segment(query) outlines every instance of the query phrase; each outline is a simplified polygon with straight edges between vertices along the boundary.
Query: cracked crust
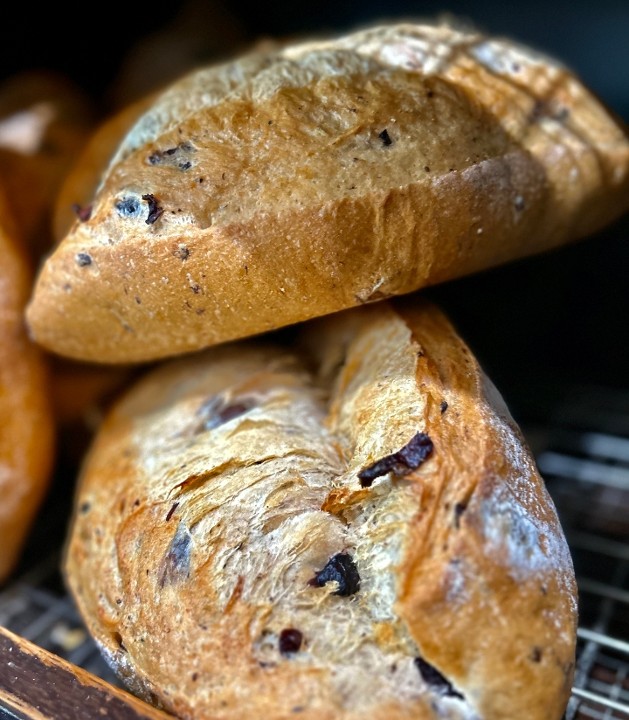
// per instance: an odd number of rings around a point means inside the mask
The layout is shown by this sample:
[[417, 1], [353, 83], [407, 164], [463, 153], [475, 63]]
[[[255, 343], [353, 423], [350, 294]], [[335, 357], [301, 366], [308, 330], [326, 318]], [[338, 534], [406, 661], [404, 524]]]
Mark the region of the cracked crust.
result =
[[[184, 718], [301, 717], [308, 720], [373, 718], [559, 720], [569, 696], [576, 640], [576, 588], [570, 556], [554, 508], [530, 454], [500, 398], [444, 316], [429, 304], [377, 304], [307, 324], [293, 346], [247, 343], [225, 346], [164, 365], [146, 377], [117, 405], [102, 428], [85, 464], [65, 560], [66, 578], [90, 630], [112, 666], [135, 691]], [[371, 484], [366, 488], [358, 475], [367, 471]]]
[[[191, 74], [162, 94], [122, 141], [94, 199], [90, 220], [76, 224], [42, 269], [27, 314], [32, 333], [39, 343], [61, 354], [103, 362], [141, 361], [164, 357], [247, 336], [464, 275], [588, 235], [625, 212], [629, 204], [629, 144], [623, 129], [565, 67], [516, 43], [441, 26], [403, 24], [376, 27], [341, 38], [260, 52]], [[153, 198], [161, 213], [156, 214], [146, 198]], [[76, 261], [88, 254], [89, 266]]]

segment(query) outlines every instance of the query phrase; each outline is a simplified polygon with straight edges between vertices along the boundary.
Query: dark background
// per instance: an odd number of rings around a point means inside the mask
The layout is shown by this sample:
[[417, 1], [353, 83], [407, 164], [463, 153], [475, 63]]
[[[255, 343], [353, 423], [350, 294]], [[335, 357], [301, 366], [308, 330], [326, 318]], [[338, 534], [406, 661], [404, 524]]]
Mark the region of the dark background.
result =
[[3, 8], [3, 37], [0, 46], [0, 71], [3, 77], [27, 68], [46, 67], [58, 69], [76, 80], [96, 96], [108, 91], [140, 42], [157, 34], [174, 37], [178, 32], [186, 33], [181, 46], [192, 46], [187, 52], [201, 62], [229, 52], [263, 36], [285, 36], [350, 30], [357, 25], [385, 19], [433, 17], [441, 13], [450, 13], [468, 20], [487, 32], [507, 35], [553, 54], [575, 69], [591, 88], [627, 119], [629, 115], [629, 3], [625, 0], [521, 0], [514, 2], [491, 0], [408, 1], [394, 0], [389, 2], [334, 0], [265, 2], [249, 0], [215, 1], [188, 0], [184, 2], [154, 3], [112, 2], [103, 7], [63, 3], [12, 3], [12, 9]]
[[[342, 0], [267, 2], [238, 0], [230, 3], [195, 2], [161, 4], [111, 3], [104, 7], [49, 4], [37, 9], [25, 2], [5, 24], [0, 65], [3, 79], [28, 68], [51, 68], [71, 78], [92, 100], [99, 113], [105, 115], [133, 98], [167, 82], [190, 66], [223, 58], [262, 37], [291, 36], [344, 31], [365, 23], [383, 19], [432, 17], [446, 11], [472, 22], [489, 33], [506, 35], [552, 54], [574, 69], [597, 95], [624, 120], [629, 121], [629, 0], [494, 2], [349, 2]], [[627, 353], [629, 346], [629, 245], [629, 218], [625, 217], [603, 232], [562, 249], [427, 291], [444, 305], [515, 412], [535, 401], [537, 394], [575, 385], [629, 386]]]

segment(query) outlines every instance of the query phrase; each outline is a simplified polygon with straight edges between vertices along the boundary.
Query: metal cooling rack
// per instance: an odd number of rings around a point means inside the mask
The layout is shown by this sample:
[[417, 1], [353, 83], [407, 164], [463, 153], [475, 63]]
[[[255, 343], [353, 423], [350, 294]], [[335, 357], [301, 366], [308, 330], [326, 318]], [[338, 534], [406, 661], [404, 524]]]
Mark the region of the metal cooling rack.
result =
[[[536, 421], [520, 421], [556, 504], [572, 551], [580, 593], [580, 620], [574, 688], [564, 720], [629, 720], [629, 392], [603, 388], [567, 389]], [[7, 587], [0, 591], [0, 624], [25, 638], [116, 685], [117, 681], [85, 630], [74, 606], [64, 589], [59, 576], [60, 553], [56, 551], [42, 560], [41, 555]], [[67, 507], [48, 505], [40, 534], [44, 540], [40, 547], [50, 547], [50, 536], [62, 537], [67, 519]]]
[[572, 695], [565, 716], [565, 720], [629, 720], [629, 393], [607, 388], [571, 388], [552, 409], [543, 423], [524, 429], [535, 453], [540, 471], [556, 504], [572, 552], [579, 589], [580, 626], [578, 631], [577, 664]]

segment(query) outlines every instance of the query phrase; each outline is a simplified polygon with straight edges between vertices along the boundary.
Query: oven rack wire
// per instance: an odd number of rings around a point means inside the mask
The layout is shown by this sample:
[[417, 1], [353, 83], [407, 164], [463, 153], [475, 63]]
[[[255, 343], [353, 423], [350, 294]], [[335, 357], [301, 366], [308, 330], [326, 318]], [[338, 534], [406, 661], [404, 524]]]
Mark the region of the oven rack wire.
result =
[[[576, 669], [572, 693], [564, 720], [629, 720], [629, 391], [600, 387], [572, 387], [555, 394], [546, 410], [527, 420], [526, 408], [518, 419], [557, 507], [573, 556], [579, 589], [579, 622]], [[13, 582], [0, 591], [0, 624], [20, 636], [117, 686], [118, 682], [85, 629], [71, 599], [65, 591], [59, 573], [62, 549], [57, 548], [44, 555], [39, 551]], [[67, 506], [49, 502], [42, 515], [41, 540], [51, 536], [62, 538], [67, 518]], [[0, 718], [15, 718], [0, 702]], [[39, 547], [51, 547], [45, 541]]]

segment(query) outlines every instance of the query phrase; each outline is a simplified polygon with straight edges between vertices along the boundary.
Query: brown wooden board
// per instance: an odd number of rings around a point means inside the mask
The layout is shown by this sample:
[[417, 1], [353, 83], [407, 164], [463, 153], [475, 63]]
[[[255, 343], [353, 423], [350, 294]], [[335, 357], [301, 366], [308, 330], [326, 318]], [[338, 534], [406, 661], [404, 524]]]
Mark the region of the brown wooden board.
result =
[[4, 710], [4, 717], [12, 717], [21, 720], [93, 720], [97, 718], [112, 720], [168, 720], [171, 716], [152, 707], [131, 695], [108, 684], [87, 672], [42, 649], [5, 629], [0, 627], [0, 714]]

